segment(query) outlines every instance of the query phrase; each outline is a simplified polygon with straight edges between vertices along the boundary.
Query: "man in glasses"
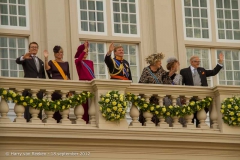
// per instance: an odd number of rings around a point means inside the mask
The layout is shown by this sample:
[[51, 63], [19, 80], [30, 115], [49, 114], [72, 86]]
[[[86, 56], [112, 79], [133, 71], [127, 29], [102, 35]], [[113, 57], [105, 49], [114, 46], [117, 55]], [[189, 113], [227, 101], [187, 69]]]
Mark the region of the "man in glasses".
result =
[[[16, 61], [17, 64], [21, 64], [23, 68], [24, 72], [24, 78], [41, 78], [45, 79], [46, 78], [45, 74], [44, 65], [43, 61], [39, 58], [37, 57], [38, 49], [38, 44], [35, 42], [31, 42], [29, 45], [29, 52], [22, 56], [17, 58]], [[25, 106], [24, 118], [29, 122], [31, 118], [31, 116], [29, 112], [29, 106], [27, 106], [26, 108]], [[26, 90], [24, 90], [22, 95], [31, 97], [32, 95], [31, 93]], [[43, 98], [43, 93], [41, 92], [40, 91], [37, 95], [38, 98], [41, 99]], [[41, 110], [38, 116], [41, 120], [42, 118], [42, 117]]]
[[[187, 68], [181, 69], [180, 73], [182, 76], [183, 80], [182, 84], [184, 85], [195, 86], [208, 86], [207, 79], [207, 77], [214, 76], [219, 73], [223, 66], [224, 55], [221, 52], [219, 55], [219, 59], [218, 63], [214, 69], [212, 70], [207, 70], [199, 66], [201, 62], [198, 56], [192, 56], [190, 59], [190, 63], [191, 65]], [[194, 113], [194, 117], [191, 123], [194, 123], [194, 119], [195, 117], [196, 121], [196, 126], [198, 127], [199, 122], [197, 118], [197, 113]], [[194, 101], [198, 100], [195, 98], [193, 98], [189, 101]], [[208, 112], [208, 108], [205, 108], [206, 113]]]

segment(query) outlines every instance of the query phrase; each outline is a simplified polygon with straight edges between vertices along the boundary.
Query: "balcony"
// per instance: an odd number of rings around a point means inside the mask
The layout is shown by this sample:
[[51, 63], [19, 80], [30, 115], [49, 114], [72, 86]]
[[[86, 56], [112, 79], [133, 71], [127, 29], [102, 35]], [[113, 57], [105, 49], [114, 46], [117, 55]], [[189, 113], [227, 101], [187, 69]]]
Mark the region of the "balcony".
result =
[[[63, 158], [68, 159], [72, 158], [91, 159], [132, 159], [189, 159], [231, 160], [239, 160], [240, 154], [240, 127], [229, 126], [223, 122], [220, 110], [221, 104], [224, 99], [235, 95], [239, 95], [240, 86], [216, 86], [212, 88], [204, 87], [176, 86], [166, 85], [144, 84], [131, 83], [130, 81], [107, 80], [77, 81], [74, 80], [68, 81], [45, 79], [32, 79], [8, 78], [0, 77], [0, 88], [9, 89], [21, 94], [24, 89], [28, 89], [33, 93], [33, 97], [36, 97], [36, 93], [41, 90], [46, 93], [45, 99], [51, 99], [51, 95], [55, 90], [60, 92], [64, 100], [69, 91], [80, 93], [83, 91], [88, 91], [94, 94], [93, 98], [89, 100], [89, 109], [90, 121], [88, 125], [80, 118], [83, 111], [74, 113], [68, 109], [70, 112], [70, 119], [67, 119], [68, 112], [63, 113], [63, 119], [61, 123], [57, 123], [47, 116], [42, 121], [36, 117], [37, 113], [32, 113], [33, 119], [28, 124], [23, 117], [24, 106], [15, 105], [14, 108], [14, 120], [11, 120], [9, 113], [9, 106], [14, 105], [7, 103], [2, 99], [0, 105], [0, 147], [0, 160], [13, 160], [43, 159], [50, 160]], [[171, 126], [164, 122], [163, 118], [159, 116], [160, 122], [156, 125], [150, 121], [151, 117], [146, 117], [147, 121], [143, 127], [138, 121], [139, 112], [137, 106], [131, 105], [135, 108], [130, 110], [131, 117], [128, 122], [127, 118], [123, 119], [118, 123], [105, 120], [100, 112], [98, 103], [101, 95], [113, 90], [117, 90], [121, 93], [130, 93], [144, 97], [147, 101], [152, 95], [158, 98], [160, 105], [163, 105], [164, 96], [169, 96], [174, 106], [179, 96], [185, 97], [187, 104], [192, 97], [197, 97], [200, 99], [210, 96], [213, 100], [209, 113], [210, 125], [206, 124], [207, 117], [205, 112], [199, 113], [200, 126], [197, 128], [190, 122], [191, 118], [187, 119], [185, 124], [181, 125], [175, 120]]]

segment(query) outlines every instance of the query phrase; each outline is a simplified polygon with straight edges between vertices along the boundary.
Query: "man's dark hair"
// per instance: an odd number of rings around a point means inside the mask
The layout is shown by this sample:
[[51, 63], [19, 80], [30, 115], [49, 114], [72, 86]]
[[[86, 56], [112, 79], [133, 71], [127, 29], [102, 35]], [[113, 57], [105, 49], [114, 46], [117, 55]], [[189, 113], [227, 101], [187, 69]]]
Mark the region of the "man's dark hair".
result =
[[30, 46], [33, 44], [36, 44], [38, 47], [38, 43], [36, 42], [33, 42], [29, 43], [29, 48], [30, 50]]

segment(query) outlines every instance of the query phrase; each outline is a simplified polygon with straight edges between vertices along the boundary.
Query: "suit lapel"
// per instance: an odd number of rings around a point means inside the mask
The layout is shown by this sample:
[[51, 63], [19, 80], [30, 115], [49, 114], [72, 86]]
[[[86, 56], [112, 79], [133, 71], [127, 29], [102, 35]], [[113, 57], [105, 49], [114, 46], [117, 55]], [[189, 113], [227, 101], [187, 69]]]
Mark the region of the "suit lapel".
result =
[[191, 68], [189, 67], [187, 71], [187, 72], [189, 79], [191, 85], [194, 85], [193, 81]]

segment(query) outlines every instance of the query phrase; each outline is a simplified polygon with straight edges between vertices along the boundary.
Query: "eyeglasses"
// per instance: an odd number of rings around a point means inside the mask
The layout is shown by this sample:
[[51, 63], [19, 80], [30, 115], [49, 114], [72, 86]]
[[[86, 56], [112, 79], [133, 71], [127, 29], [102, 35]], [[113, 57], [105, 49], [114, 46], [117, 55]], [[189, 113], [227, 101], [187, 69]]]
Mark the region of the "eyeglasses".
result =
[[35, 46], [31, 46], [30, 48], [34, 48], [38, 49], [39, 48]]
[[200, 61], [194, 61], [192, 62], [198, 63], [202, 62]]

